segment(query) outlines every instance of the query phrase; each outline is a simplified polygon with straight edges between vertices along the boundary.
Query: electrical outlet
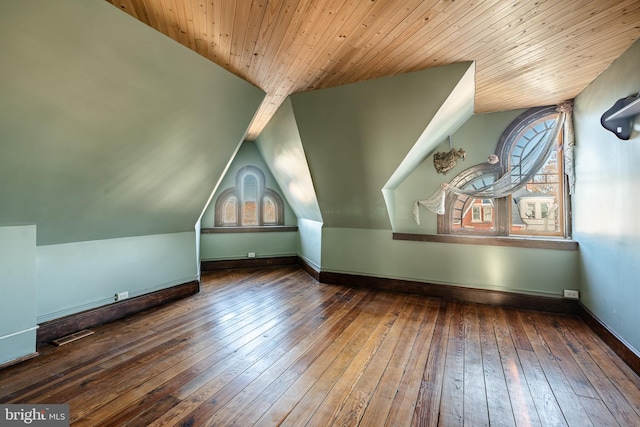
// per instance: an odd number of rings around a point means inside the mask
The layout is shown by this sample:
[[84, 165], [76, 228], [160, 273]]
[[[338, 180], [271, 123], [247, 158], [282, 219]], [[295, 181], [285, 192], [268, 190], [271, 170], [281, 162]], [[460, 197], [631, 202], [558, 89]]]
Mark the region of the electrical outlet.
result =
[[129, 297], [128, 291], [124, 291], [126, 292], [120, 292], [115, 294], [115, 300], [116, 302], [121, 300], [126, 299]]
[[248, 255], [249, 258], [254, 258], [256, 257], [256, 253], [254, 252], [249, 252]]
[[567, 298], [575, 299], [579, 299], [579, 291], [575, 290], [566, 290], [565, 288], [564, 293], [564, 297]]

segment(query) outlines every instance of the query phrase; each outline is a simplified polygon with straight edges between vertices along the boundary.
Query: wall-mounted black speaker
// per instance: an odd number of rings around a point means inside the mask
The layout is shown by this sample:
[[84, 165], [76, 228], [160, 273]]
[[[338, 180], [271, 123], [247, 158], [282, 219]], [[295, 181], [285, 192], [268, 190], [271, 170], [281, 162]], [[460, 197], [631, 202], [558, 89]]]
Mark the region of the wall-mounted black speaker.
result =
[[640, 92], [639, 94], [633, 95], [617, 100], [612, 107], [601, 116], [601, 123], [603, 127], [616, 135], [619, 139], [626, 140], [630, 138], [633, 131], [633, 125], [634, 117], [640, 114]]

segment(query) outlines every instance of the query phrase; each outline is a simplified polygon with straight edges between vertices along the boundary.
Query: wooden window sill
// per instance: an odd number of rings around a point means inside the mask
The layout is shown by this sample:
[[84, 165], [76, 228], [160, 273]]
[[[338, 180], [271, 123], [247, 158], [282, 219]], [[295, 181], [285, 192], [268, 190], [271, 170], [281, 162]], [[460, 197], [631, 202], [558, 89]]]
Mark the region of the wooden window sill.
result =
[[244, 233], [267, 232], [285, 232], [298, 231], [298, 226], [260, 226], [246, 227], [230, 226], [227, 227], [201, 228], [201, 234], [229, 233]]
[[558, 238], [521, 237], [515, 236], [480, 236], [458, 235], [432, 234], [393, 233], [393, 240], [400, 240], [428, 242], [450, 243], [480, 245], [518, 247], [544, 249], [567, 250], [578, 250], [578, 242], [573, 240]]

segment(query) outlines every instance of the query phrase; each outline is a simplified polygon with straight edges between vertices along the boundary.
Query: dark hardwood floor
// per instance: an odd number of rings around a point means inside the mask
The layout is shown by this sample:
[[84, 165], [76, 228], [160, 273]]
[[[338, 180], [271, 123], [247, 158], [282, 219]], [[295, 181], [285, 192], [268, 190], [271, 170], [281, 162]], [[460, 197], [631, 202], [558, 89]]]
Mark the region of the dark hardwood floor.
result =
[[73, 426], [237, 425], [242, 426], [300, 425], [423, 426], [640, 426], [640, 379], [578, 318], [415, 296], [320, 284], [296, 266], [223, 271], [204, 274], [200, 294], [92, 329], [96, 334], [60, 347], [43, 346], [38, 357], [0, 371], [0, 403], [69, 403]]

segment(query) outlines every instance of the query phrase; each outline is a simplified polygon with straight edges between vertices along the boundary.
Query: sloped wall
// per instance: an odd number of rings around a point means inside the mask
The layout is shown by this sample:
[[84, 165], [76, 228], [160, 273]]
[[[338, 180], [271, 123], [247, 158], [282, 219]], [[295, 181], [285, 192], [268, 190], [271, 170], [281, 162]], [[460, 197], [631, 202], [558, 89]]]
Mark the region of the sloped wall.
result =
[[302, 143], [290, 98], [287, 98], [258, 137], [255, 143], [262, 156], [298, 218], [303, 218], [322, 223], [322, 217], [318, 203], [305, 152]]
[[0, 213], [0, 224], [28, 223], [38, 225], [37, 245], [45, 245], [133, 236], [191, 231], [221, 173], [240, 142], [264, 94], [258, 89], [103, 1], [53, 0], [42, 2], [1, 2], [0, 7], [0, 51], [4, 62], [0, 70], [0, 142], [3, 154], [0, 158], [0, 194], [4, 203]]
[[306, 156], [302, 143], [290, 98], [288, 98], [280, 107], [256, 140], [256, 145], [295, 213], [298, 219], [298, 256], [305, 260], [310, 265], [319, 270], [321, 263], [321, 233], [323, 222], [314, 186]]
[[379, 229], [391, 229], [391, 224], [382, 192], [383, 188], [470, 66], [468, 62], [310, 92], [295, 94], [291, 97], [295, 117], [313, 181], [320, 209], [325, 227], [337, 227]]
[[[244, 136], [248, 126], [265, 93], [103, 1], [53, 0], [0, 2], [0, 172], [0, 226], [31, 224], [36, 226], [36, 292], [30, 299], [29, 309], [42, 321], [112, 302], [114, 292], [129, 291], [131, 296], [198, 279], [195, 226], [208, 198]], [[0, 279], [0, 292], [11, 293], [18, 284]], [[1, 311], [0, 324], [9, 323], [10, 313]]]

